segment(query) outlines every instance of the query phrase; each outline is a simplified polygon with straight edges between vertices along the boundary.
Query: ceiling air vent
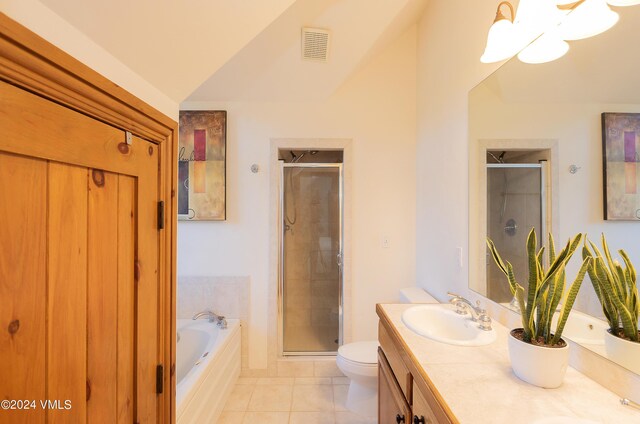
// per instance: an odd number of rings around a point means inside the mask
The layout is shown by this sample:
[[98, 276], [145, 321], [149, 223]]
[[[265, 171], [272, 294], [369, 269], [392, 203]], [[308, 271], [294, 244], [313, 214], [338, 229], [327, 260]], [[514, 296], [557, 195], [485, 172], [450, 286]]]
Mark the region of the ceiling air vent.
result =
[[302, 58], [308, 60], [327, 62], [328, 52], [330, 37], [329, 31], [315, 28], [302, 28]]

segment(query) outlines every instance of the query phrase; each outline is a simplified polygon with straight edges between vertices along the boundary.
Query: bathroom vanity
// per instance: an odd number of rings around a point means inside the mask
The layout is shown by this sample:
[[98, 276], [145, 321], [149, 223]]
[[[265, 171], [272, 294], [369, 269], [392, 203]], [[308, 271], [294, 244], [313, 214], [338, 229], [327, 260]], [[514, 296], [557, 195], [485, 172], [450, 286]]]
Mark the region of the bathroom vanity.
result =
[[563, 385], [557, 389], [542, 389], [520, 381], [512, 372], [507, 351], [508, 329], [494, 321], [493, 326], [497, 333], [496, 342], [483, 346], [456, 346], [431, 340], [412, 332], [402, 321], [402, 312], [415, 305], [401, 304], [377, 304], [379, 320], [379, 423], [430, 424], [453, 423], [524, 423], [564, 422], [569, 423], [640, 423], [640, 411], [620, 404], [619, 397], [572, 368], [568, 368]]

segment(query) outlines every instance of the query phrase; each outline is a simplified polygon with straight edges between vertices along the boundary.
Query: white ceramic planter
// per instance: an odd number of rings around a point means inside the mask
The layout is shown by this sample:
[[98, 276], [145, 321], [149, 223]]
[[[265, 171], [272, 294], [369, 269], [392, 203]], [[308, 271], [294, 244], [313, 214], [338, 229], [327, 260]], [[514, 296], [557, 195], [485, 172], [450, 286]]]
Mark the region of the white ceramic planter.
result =
[[640, 374], [640, 343], [638, 343], [626, 340], [613, 335], [607, 329], [605, 336], [605, 348], [607, 356], [609, 359], [621, 365], [637, 374]]
[[561, 348], [551, 348], [538, 346], [526, 343], [514, 337], [510, 334], [508, 338], [508, 346], [511, 363], [513, 370], [517, 377], [526, 382], [544, 388], [558, 388], [562, 383], [568, 366], [569, 356], [569, 345]]

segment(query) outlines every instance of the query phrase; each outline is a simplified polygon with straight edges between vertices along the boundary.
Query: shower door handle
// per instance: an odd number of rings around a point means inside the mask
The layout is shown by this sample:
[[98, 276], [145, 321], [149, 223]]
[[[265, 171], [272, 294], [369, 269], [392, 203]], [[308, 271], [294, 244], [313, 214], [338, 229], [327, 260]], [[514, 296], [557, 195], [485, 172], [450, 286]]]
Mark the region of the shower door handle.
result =
[[342, 261], [342, 253], [338, 253], [336, 256], [337, 263], [338, 267], [340, 267], [341, 268], [343, 264]]

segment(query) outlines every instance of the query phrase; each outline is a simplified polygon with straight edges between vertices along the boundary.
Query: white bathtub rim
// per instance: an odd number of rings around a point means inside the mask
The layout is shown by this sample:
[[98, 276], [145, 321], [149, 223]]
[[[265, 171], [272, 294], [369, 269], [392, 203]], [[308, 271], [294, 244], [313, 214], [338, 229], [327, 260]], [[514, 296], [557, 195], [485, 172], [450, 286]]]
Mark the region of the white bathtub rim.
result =
[[214, 340], [210, 340], [205, 349], [206, 356], [201, 355], [199, 361], [198, 365], [194, 365], [190, 371], [176, 387], [176, 417], [180, 416], [209, 373], [212, 372], [214, 367], [209, 366], [225, 347], [228, 340], [234, 333], [240, 331], [240, 319], [227, 319], [228, 326], [227, 329], [220, 329], [215, 326], [216, 325], [205, 320], [195, 321], [188, 319], [178, 319], [177, 326], [178, 331], [182, 328], [187, 326], [212, 333], [218, 332]]

